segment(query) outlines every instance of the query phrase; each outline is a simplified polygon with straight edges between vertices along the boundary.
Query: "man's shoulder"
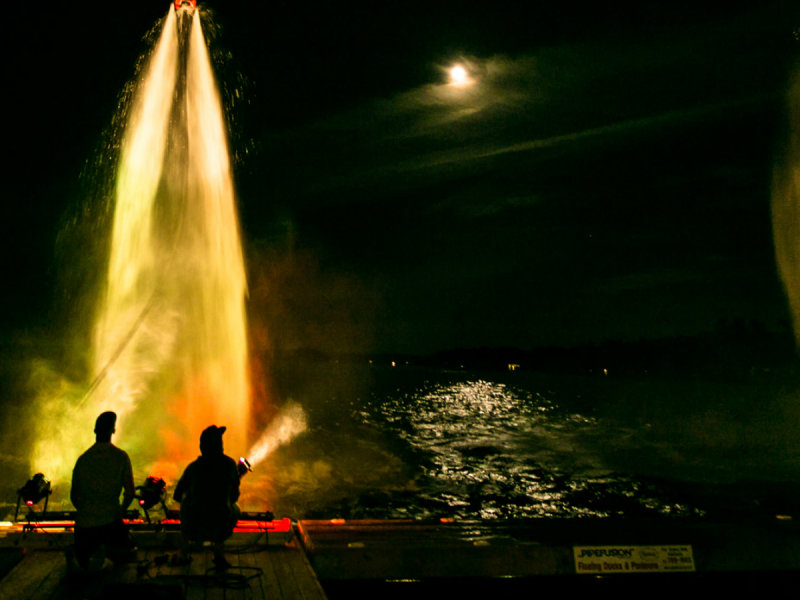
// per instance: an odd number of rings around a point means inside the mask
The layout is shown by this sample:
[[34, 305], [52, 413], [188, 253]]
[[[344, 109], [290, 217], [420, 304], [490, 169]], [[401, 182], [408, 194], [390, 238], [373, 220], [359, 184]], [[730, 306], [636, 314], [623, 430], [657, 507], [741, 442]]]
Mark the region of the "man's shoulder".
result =
[[188, 464], [184, 470], [184, 474], [190, 473], [189, 474], [193, 473], [199, 469], [202, 469], [203, 463], [198, 458]]
[[90, 461], [95, 457], [103, 453], [104, 451], [101, 445], [97, 443], [95, 443], [83, 452], [79, 457], [77, 461], [79, 463], [83, 462]]
[[217, 455], [219, 456], [207, 457], [201, 456], [187, 467], [186, 471], [193, 471], [207, 473], [236, 472], [238, 478], [237, 461], [226, 455]]
[[226, 469], [228, 469], [235, 473], [238, 479], [238, 464], [236, 460], [229, 456], [224, 455], [226, 465]]
[[110, 444], [110, 448], [114, 451], [113, 452], [121, 456], [128, 457], [128, 455], [126, 451], [112, 444]]
[[107, 460], [110, 458], [113, 460], [123, 460], [128, 461], [130, 460], [127, 452], [117, 447], [110, 443], [96, 443], [79, 456], [77, 463], [96, 460]]

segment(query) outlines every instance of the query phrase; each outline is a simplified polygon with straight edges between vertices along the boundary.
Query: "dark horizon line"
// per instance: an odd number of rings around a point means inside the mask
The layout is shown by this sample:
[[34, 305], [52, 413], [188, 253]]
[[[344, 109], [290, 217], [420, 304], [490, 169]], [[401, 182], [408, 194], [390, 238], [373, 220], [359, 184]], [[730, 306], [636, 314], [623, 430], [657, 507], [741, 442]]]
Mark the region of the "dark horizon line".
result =
[[423, 354], [385, 351], [365, 352], [332, 352], [310, 347], [278, 350], [272, 355], [279, 360], [308, 360], [314, 362], [360, 362], [380, 366], [414, 366], [470, 369], [477, 368], [534, 371], [582, 371], [649, 372], [679, 370], [683, 372], [712, 371], [755, 371], [766, 372], [777, 367], [798, 367], [800, 355], [791, 331], [771, 332], [750, 324], [734, 322], [726, 327], [719, 327], [713, 331], [690, 335], [678, 334], [674, 336], [633, 340], [607, 340], [568, 345], [547, 344], [526, 349], [510, 346], [483, 346], [452, 348]]

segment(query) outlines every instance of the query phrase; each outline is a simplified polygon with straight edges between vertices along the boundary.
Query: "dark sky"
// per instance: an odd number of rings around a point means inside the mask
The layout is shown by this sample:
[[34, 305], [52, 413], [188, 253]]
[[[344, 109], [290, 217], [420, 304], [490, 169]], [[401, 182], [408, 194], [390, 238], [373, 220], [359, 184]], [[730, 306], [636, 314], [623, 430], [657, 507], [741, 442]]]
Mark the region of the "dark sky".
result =
[[[213, 11], [212, 47], [230, 110], [237, 187], [251, 289], [248, 307], [255, 327], [280, 348], [313, 347], [325, 350], [430, 352], [453, 347], [539, 345], [691, 334], [712, 330], [722, 318], [745, 318], [774, 329], [787, 328], [788, 314], [774, 264], [770, 217], [770, 178], [775, 154], [786, 128], [783, 118], [785, 86], [798, 51], [799, 11], [794, 2], [696, 4], [641, 2], [636, 5], [536, 2], [436, 3], [200, 3]], [[168, 1], [84, 5], [58, 3], [41, 10], [6, 8], [5, 79], [7, 149], [2, 261], [6, 281], [2, 330], [8, 338], [28, 329], [60, 332], [63, 306], [99, 261], [77, 269], [75, 255], [94, 251], [62, 233], [83, 213], [82, 233], [96, 211], [84, 208], [90, 173], [121, 92], [146, 44], [142, 38], [167, 11]], [[462, 89], [447, 84], [447, 68], [458, 62], [467, 66], [475, 83]]]

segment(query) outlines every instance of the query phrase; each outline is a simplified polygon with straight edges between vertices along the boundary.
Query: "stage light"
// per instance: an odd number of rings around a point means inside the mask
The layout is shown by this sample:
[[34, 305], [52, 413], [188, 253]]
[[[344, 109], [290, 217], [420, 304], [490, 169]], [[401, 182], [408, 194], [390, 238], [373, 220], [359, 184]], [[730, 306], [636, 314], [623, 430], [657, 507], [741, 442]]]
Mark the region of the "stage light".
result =
[[161, 478], [152, 476], [148, 476], [143, 485], [136, 487], [136, 498], [140, 507], [144, 510], [146, 518], [149, 524], [150, 520], [148, 511], [158, 504], [162, 505], [166, 517], [167, 509], [165, 504], [166, 490], [166, 482]]
[[50, 481], [41, 473], [36, 473], [22, 488], [18, 489], [18, 493], [28, 506], [32, 506], [48, 496], [52, 493]]
[[150, 476], [146, 479], [145, 484], [136, 488], [139, 505], [146, 510], [151, 508], [162, 501], [165, 497], [166, 485], [165, 481], [161, 478]]
[[237, 467], [238, 474], [240, 479], [249, 472], [253, 471], [252, 470], [251, 466], [248, 460], [243, 457], [240, 457]]
[[15, 522], [18, 516], [20, 502], [24, 501], [26, 505], [30, 508], [44, 499], [45, 503], [43, 512], [47, 512], [47, 505], [49, 496], [52, 492], [51, 484], [50, 480], [41, 473], [37, 473], [21, 488], [17, 491], [18, 495], [17, 505], [15, 513]]

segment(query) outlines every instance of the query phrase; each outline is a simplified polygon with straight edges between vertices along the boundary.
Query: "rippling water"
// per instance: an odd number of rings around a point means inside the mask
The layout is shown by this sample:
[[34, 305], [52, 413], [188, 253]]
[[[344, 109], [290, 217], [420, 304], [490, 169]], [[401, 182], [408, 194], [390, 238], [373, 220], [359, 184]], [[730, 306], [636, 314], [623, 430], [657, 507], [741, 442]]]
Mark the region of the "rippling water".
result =
[[[277, 516], [316, 518], [439, 518], [499, 520], [551, 517], [620, 517], [739, 518], [800, 513], [800, 387], [792, 376], [744, 375], [735, 381], [691, 379], [588, 377], [526, 373], [450, 371], [403, 366], [397, 368], [320, 362], [287, 362], [274, 365], [274, 392], [277, 405], [300, 405], [305, 412], [308, 429], [272, 453], [243, 480], [241, 505], [244, 510], [273, 510]], [[29, 475], [24, 446], [5, 439], [0, 459], [9, 467], [0, 506], [13, 513], [15, 491]], [[67, 483], [55, 481], [51, 508], [69, 509]], [[149, 473], [135, 472], [137, 484]]]
[[404, 518], [516, 519], [537, 517], [652, 516], [706, 517], [723, 513], [791, 510], [797, 501], [791, 497], [800, 473], [799, 396], [783, 382], [745, 380], [737, 382], [594, 378], [511, 373], [477, 373], [412, 368], [355, 368], [336, 365], [316, 365], [284, 378], [283, 394], [305, 405], [311, 430], [274, 455], [259, 501], [271, 496], [276, 511], [305, 516]]
[[557, 470], [548, 470], [543, 466], [558, 461], [565, 466], [576, 460], [574, 438], [596, 426], [596, 419], [577, 413], [560, 412], [558, 405], [544, 394], [482, 379], [442, 383], [425, 381], [414, 391], [386, 396], [374, 394], [359, 413], [363, 424], [371, 425], [406, 442], [419, 458], [420, 479], [426, 487], [419, 499], [430, 505], [443, 504], [460, 516], [466, 513], [484, 518], [503, 516], [526, 516], [556, 513], [565, 510], [566, 481], [559, 481]]

